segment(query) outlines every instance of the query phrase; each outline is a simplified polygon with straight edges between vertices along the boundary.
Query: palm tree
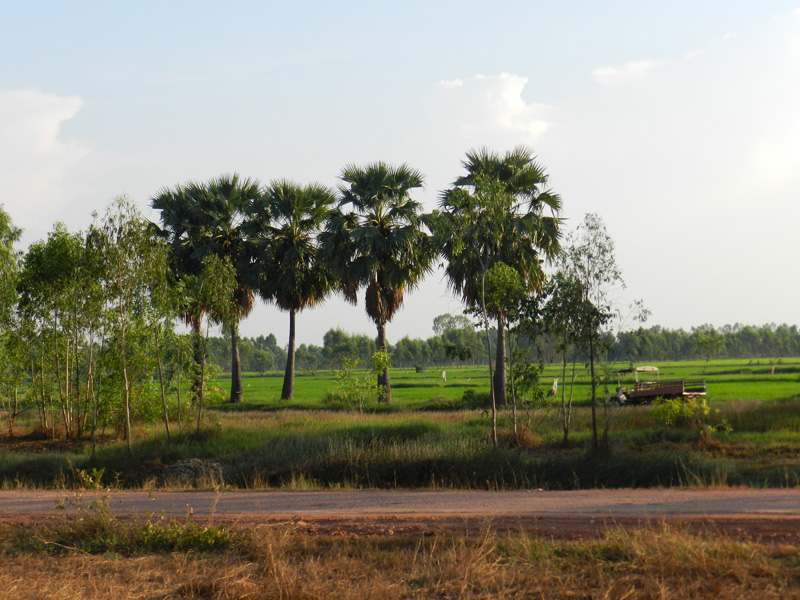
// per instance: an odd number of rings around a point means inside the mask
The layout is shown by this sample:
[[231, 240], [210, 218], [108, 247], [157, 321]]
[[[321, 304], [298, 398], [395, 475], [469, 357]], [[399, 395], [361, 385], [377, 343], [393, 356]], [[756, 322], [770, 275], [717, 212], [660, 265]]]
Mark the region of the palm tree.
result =
[[[484, 301], [485, 274], [497, 263], [503, 263], [514, 269], [527, 289], [539, 290], [544, 280], [542, 263], [559, 253], [560, 221], [556, 216], [561, 206], [561, 198], [547, 188], [548, 177], [543, 167], [537, 163], [530, 149], [520, 146], [502, 155], [483, 149], [468, 152], [462, 164], [466, 170], [441, 197], [440, 208], [431, 219], [432, 226], [437, 229], [438, 249], [447, 262], [446, 275], [450, 287], [470, 307], [480, 307]], [[496, 370], [493, 376], [494, 399], [505, 404], [506, 375], [505, 362], [505, 342], [506, 310], [498, 307], [492, 311], [497, 324]]]
[[[381, 161], [363, 166], [349, 165], [342, 170], [339, 207], [332, 213], [325, 230], [320, 237], [327, 263], [347, 300], [356, 303], [359, 288], [366, 287], [365, 304], [367, 313], [376, 325], [378, 334], [377, 344], [380, 351], [386, 352], [386, 326], [402, 305], [405, 292], [416, 287], [425, 275], [430, 271], [433, 257], [430, 237], [424, 232], [420, 212], [420, 204], [410, 198], [410, 190], [423, 186], [423, 175], [406, 165], [392, 166]], [[378, 386], [383, 388], [385, 402], [392, 401], [388, 365], [378, 377]]]
[[[261, 197], [260, 185], [257, 180], [241, 179], [238, 174], [220, 176], [205, 183], [191, 182], [173, 189], [163, 188], [152, 200], [152, 207], [161, 211], [161, 234], [169, 243], [173, 276], [178, 280], [190, 276], [197, 276], [201, 272], [203, 258], [213, 255], [228, 259], [235, 270], [237, 283], [234, 295], [236, 308], [226, 324], [230, 331], [232, 369], [230, 402], [243, 402], [242, 379], [238, 348], [238, 322], [249, 314], [253, 306], [254, 271], [251, 241], [247, 240], [245, 216], [251, 213], [249, 206]], [[186, 308], [186, 321], [197, 331], [207, 307], [190, 301]], [[195, 349], [196, 361], [199, 349]]]
[[295, 365], [295, 322], [297, 312], [321, 302], [332, 288], [332, 279], [320, 256], [317, 237], [327, 219], [336, 200], [335, 192], [319, 184], [312, 184], [304, 187], [284, 180], [273, 182], [265, 191], [259, 212], [270, 215], [263, 232], [266, 238], [265, 247], [260, 259], [265, 258], [260, 293], [266, 299], [274, 299], [279, 308], [289, 312], [290, 320], [286, 367], [281, 399], [290, 401], [293, 397]]

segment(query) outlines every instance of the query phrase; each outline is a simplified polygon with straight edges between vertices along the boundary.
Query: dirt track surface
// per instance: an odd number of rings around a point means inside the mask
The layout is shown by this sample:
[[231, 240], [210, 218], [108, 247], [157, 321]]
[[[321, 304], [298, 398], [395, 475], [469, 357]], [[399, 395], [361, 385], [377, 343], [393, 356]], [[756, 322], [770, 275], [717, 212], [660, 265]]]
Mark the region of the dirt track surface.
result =
[[207, 492], [79, 492], [57, 491], [27, 492], [0, 492], [0, 521], [13, 522], [45, 519], [58, 514], [77, 514], [96, 500], [103, 500], [117, 516], [128, 518], [145, 518], [151, 515], [239, 523], [290, 523], [304, 531], [345, 535], [424, 535], [447, 531], [473, 534], [488, 527], [501, 531], [528, 531], [561, 538], [571, 538], [594, 534], [614, 526], [633, 528], [668, 522], [728, 535], [800, 545], [800, 489], [761, 490], [747, 489], [668, 489], [660, 490], [613, 490], [480, 492], [476, 491], [363, 491], [253, 492], [249, 491]]

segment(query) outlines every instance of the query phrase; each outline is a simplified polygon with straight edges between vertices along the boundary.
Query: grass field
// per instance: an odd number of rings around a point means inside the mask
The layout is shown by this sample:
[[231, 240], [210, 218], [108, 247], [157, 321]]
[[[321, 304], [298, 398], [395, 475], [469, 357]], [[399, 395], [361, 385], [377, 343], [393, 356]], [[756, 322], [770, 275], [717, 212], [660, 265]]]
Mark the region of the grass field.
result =
[[[772, 361], [724, 360], [714, 361], [706, 365], [705, 361], [688, 361], [658, 364], [660, 379], [706, 379], [709, 403], [758, 400], [763, 401], [800, 399], [800, 357]], [[438, 409], [461, 400], [465, 391], [485, 392], [488, 388], [488, 369], [484, 366], [447, 367], [445, 384], [442, 379], [442, 368], [429, 368], [419, 374], [413, 369], [393, 369], [391, 373], [392, 395], [398, 410]], [[297, 376], [295, 386], [295, 400], [290, 403], [279, 401], [284, 374], [276, 372], [263, 376], [247, 374], [244, 380], [246, 404], [233, 409], [277, 409], [281, 408], [314, 409], [327, 408], [322, 400], [328, 392], [336, 389], [336, 380], [332, 371], [320, 371], [311, 375], [302, 373]], [[575, 402], [579, 404], [589, 402], [590, 386], [586, 365], [578, 365], [574, 396]], [[562, 386], [560, 366], [547, 365], [541, 375], [542, 387], [549, 391], [553, 378], [559, 378]], [[617, 376], [611, 373], [600, 388], [600, 395], [606, 397], [612, 393], [618, 382]], [[229, 386], [229, 379], [221, 378], [217, 383], [223, 390]], [[628, 364], [617, 364], [611, 371], [626, 368]], [[631, 381], [629, 376], [621, 382]]]
[[[510, 408], [500, 407], [500, 443], [496, 449], [489, 442], [490, 415], [484, 408], [468, 409], [462, 399], [466, 389], [485, 394], [489, 378], [482, 368], [447, 369], [447, 383], [441, 380], [441, 369], [392, 371], [393, 404], [366, 403], [364, 409], [329, 399], [338, 385], [332, 373], [298, 376], [294, 402], [279, 401], [282, 376], [245, 377], [245, 404], [220, 404], [207, 411], [201, 435], [193, 435], [191, 423], [169, 443], [159, 424], [136, 426], [133, 453], [114, 434], [105, 438], [93, 459], [87, 439], [58, 444], [28, 437], [0, 438], [0, 480], [3, 486], [70, 487], [91, 483], [124, 487], [179, 486], [304, 489], [333, 487], [518, 489], [523, 488], [565, 489], [603, 487], [713, 485], [800, 486], [800, 359], [784, 359], [779, 363], [728, 361], [659, 364], [661, 379], [705, 377], [711, 413], [702, 419], [707, 435], [700, 435], [699, 424], [691, 422], [668, 426], [658, 420], [651, 406], [625, 407], [600, 406], [598, 423], [603, 441], [601, 451], [590, 451], [589, 385], [583, 372], [577, 383], [569, 443], [564, 445], [558, 403], [519, 407], [518, 430], [514, 435]], [[171, 466], [193, 458], [213, 467], [185, 479], [172, 475]], [[549, 367], [542, 378], [547, 390], [559, 369]]]

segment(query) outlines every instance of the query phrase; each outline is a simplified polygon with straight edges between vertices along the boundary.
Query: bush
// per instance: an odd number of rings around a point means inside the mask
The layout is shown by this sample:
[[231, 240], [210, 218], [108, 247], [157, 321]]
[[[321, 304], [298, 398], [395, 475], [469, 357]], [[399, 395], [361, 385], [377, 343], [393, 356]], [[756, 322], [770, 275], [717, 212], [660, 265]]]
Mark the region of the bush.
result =
[[712, 424], [707, 421], [711, 411], [704, 397], [692, 396], [685, 398], [662, 399], [653, 406], [652, 413], [657, 423], [667, 426], [682, 427], [688, 427], [695, 431], [700, 442], [709, 442], [714, 432], [719, 430], [732, 431], [727, 421], [723, 419], [720, 423]]
[[693, 425], [699, 421], [703, 421], [710, 411], [705, 398], [691, 397], [686, 399], [680, 398], [663, 398], [656, 402], [652, 408], [652, 413], [655, 420], [658, 424], [669, 426], [682, 427], [688, 425]]

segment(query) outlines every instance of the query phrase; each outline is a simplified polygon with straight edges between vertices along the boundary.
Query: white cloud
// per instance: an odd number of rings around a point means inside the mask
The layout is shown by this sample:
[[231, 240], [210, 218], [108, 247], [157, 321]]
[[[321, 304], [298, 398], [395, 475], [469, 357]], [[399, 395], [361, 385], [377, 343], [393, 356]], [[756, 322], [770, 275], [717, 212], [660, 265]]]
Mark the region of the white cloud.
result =
[[642, 60], [644, 61], [630, 61], [620, 66], [598, 68], [592, 71], [592, 75], [595, 81], [604, 86], [614, 87], [628, 85], [632, 83], [639, 82], [647, 79], [651, 71], [664, 63], [659, 61]]
[[487, 138], [515, 136], [518, 142], [530, 143], [549, 129], [546, 117], [550, 107], [544, 104], [526, 102], [522, 94], [528, 82], [527, 78], [507, 73], [497, 75], [485, 76], [480, 74], [464, 79], [440, 82], [437, 87], [436, 118], [441, 128], [446, 128], [450, 134], [454, 133], [464, 139], [483, 144]]
[[64, 208], [69, 199], [64, 196], [62, 183], [71, 168], [89, 154], [90, 148], [88, 144], [79, 141], [62, 139], [60, 135], [62, 124], [76, 115], [83, 105], [82, 99], [76, 96], [60, 96], [32, 90], [0, 91], [0, 163], [4, 167], [0, 171], [0, 187], [4, 192], [2, 200], [13, 221], [25, 230], [34, 229], [37, 237], [52, 224], [57, 208]]
[[446, 89], [451, 88], [462, 87], [464, 84], [463, 80], [459, 79], [453, 80], [442, 80], [439, 84], [440, 87]]

